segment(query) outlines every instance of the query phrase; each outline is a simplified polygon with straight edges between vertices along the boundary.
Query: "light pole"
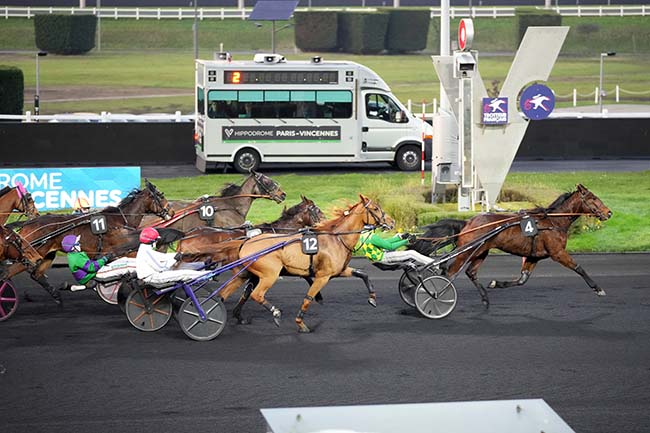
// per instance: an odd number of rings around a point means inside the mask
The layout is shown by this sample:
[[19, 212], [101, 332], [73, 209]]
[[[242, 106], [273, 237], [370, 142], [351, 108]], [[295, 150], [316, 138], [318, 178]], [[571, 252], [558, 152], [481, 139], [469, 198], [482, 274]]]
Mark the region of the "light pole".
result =
[[36, 92], [34, 98], [34, 114], [39, 116], [40, 112], [40, 71], [39, 58], [47, 55], [47, 52], [39, 51], [36, 55]]
[[606, 52], [600, 54], [600, 63], [599, 86], [599, 110], [601, 114], [603, 110], [603, 102], [602, 100], [604, 95], [603, 86], [603, 70], [604, 58], [610, 56], [614, 56], [617, 54], [614, 52]]

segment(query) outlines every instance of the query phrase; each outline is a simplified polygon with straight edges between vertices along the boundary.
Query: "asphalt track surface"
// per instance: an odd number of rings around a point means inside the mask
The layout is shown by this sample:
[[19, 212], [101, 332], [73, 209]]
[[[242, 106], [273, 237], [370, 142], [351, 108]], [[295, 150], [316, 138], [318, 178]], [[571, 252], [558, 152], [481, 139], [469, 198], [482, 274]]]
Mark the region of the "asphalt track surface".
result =
[[[369, 270], [377, 289], [379, 306], [375, 309], [366, 304], [366, 293], [360, 280], [333, 280], [323, 289], [325, 303], [311, 307], [305, 321], [315, 332], [299, 335], [292, 320], [307, 289], [303, 280], [283, 278], [267, 294], [284, 312], [283, 323], [277, 328], [266, 310], [252, 302], [244, 310], [253, 323], [239, 326], [230, 319], [222, 335], [210, 342], [193, 342], [186, 337], [174, 320], [158, 332], [148, 334], [134, 329], [116, 306], [105, 304], [91, 291], [64, 293], [65, 305], [60, 309], [24, 274], [15, 279], [21, 293], [28, 292], [34, 302], [21, 302], [17, 314], [0, 325], [0, 432], [139, 432], [195, 432], [256, 433], [266, 431], [260, 408], [543, 398], [577, 433], [650, 432], [650, 363], [650, 254], [576, 255], [576, 259], [608, 293], [603, 299], [596, 296], [578, 275], [550, 261], [542, 261], [525, 287], [490, 291], [492, 306], [486, 312], [473, 286], [464, 275], [457, 280], [458, 308], [445, 320], [427, 320], [401, 301], [396, 288], [399, 272], [380, 272], [363, 259], [353, 259], [352, 265]], [[479, 275], [486, 284], [492, 278], [508, 279], [518, 274], [519, 258], [502, 255], [488, 258]], [[53, 268], [48, 274], [56, 284], [71, 277], [66, 268]], [[235, 296], [227, 301], [229, 313], [236, 300]]]

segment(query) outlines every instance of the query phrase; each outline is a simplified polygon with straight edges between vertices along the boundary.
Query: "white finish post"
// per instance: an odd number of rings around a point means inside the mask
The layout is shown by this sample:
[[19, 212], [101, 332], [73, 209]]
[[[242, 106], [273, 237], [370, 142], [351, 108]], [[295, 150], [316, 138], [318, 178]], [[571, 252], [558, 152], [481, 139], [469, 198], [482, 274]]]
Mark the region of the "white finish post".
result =
[[86, 1], [84, 0], [79, 0], [79, 8], [85, 8], [86, 6]]
[[577, 90], [575, 87], [573, 90], [573, 106], [576, 107], [577, 105]]
[[616, 85], [616, 103], [619, 103], [620, 101], [620, 89], [619, 85]]
[[594, 103], [597, 104], [599, 103], [599, 98], [600, 88], [596, 86], [595, 91]]
[[425, 115], [426, 107], [426, 103], [423, 99], [422, 104], [422, 122], [421, 145], [421, 186], [424, 186], [425, 178], [425, 128], [424, 123], [426, 120]]
[[412, 101], [413, 100], [409, 99], [407, 101], [407, 108], [409, 112], [412, 112]]

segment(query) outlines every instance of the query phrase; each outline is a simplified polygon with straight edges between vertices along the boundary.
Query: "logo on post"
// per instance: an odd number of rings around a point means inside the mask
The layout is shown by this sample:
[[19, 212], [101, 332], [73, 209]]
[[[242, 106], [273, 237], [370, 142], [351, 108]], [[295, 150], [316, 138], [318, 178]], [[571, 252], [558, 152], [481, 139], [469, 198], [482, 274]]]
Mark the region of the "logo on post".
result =
[[547, 86], [536, 84], [525, 89], [520, 98], [520, 107], [523, 113], [531, 120], [539, 120], [547, 118], [553, 110], [555, 105], [555, 97], [553, 91], [549, 88]]
[[482, 119], [482, 123], [488, 125], [502, 125], [508, 123], [508, 97], [499, 97], [497, 98], [483, 98], [482, 101], [483, 112]]

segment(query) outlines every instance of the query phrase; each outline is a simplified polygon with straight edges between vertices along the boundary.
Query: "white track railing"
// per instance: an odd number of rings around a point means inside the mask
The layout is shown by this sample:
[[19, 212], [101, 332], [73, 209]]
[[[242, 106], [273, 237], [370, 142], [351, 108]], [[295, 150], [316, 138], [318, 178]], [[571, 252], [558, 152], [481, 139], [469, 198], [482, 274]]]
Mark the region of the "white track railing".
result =
[[184, 115], [178, 110], [173, 114], [147, 114], [143, 115], [125, 114], [113, 114], [109, 112], [103, 112], [99, 114], [92, 113], [74, 114], [38, 115], [34, 115], [29, 110], [23, 115], [8, 115], [0, 114], [0, 120], [27, 122], [70, 123], [150, 123], [165, 122], [169, 123], [178, 122], [194, 122], [195, 117], [193, 113]]
[[[105, 7], [100, 10], [96, 8], [54, 7], [26, 7], [0, 6], [0, 17], [4, 16], [5, 19], [16, 17], [31, 18], [38, 14], [92, 14], [97, 15], [100, 11], [103, 18], [122, 19], [193, 19], [195, 13], [194, 8], [145, 8]], [[636, 6], [566, 6], [551, 8], [564, 16], [592, 17], [597, 16], [645, 16], [650, 14], [650, 6], [644, 5]], [[451, 18], [464, 17], [485, 18], [515, 17], [515, 7], [451, 7], [450, 12]], [[197, 12], [199, 19], [239, 19], [246, 20], [253, 8], [237, 9], [233, 8], [198, 8]], [[333, 8], [314, 8], [318, 10], [330, 10], [334, 11], [349, 10], [375, 11], [375, 8]], [[440, 17], [440, 7], [430, 8], [432, 18]], [[307, 8], [298, 8], [297, 11], [307, 11]]]

